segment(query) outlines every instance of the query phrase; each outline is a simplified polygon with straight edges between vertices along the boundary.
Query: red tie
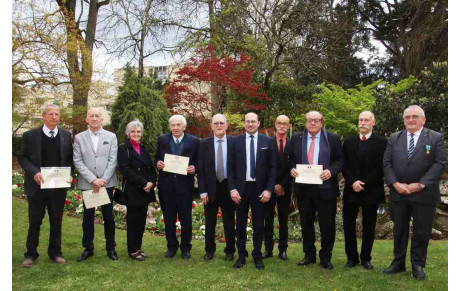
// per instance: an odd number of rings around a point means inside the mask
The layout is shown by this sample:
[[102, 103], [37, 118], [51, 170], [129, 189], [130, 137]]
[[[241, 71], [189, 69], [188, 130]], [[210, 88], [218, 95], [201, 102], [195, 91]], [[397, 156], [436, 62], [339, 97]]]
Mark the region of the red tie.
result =
[[314, 140], [315, 136], [312, 135], [311, 138], [311, 142], [310, 147], [308, 153], [308, 160], [309, 164], [313, 164], [314, 160], [314, 154], [315, 144]]
[[362, 141], [365, 141], [366, 140], [366, 136], [363, 135], [362, 137]]

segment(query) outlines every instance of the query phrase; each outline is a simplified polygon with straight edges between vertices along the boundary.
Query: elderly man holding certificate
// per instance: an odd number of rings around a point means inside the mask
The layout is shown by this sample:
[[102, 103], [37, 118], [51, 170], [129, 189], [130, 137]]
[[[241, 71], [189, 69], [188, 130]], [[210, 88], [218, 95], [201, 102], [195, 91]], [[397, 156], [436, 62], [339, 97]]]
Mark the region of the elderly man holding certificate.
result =
[[[158, 141], [157, 150], [154, 163], [159, 171], [158, 186], [160, 204], [164, 215], [167, 244], [167, 251], [164, 256], [167, 258], [173, 258], [180, 247], [183, 259], [191, 259], [191, 254], [192, 222], [191, 218], [195, 167], [197, 160], [199, 145], [199, 141], [195, 136], [185, 133], [186, 125], [186, 120], [184, 116], [180, 115], [173, 115], [169, 120], [169, 124], [171, 133], [159, 136]], [[179, 219], [181, 227], [181, 241], [180, 246], [176, 235], [176, 219], [177, 215]]]
[[317, 210], [321, 235], [321, 248], [319, 255], [322, 267], [329, 270], [333, 268], [331, 260], [335, 237], [336, 198], [340, 195], [338, 184], [337, 175], [341, 170], [344, 162], [340, 137], [323, 129], [323, 115], [316, 111], [311, 111], [306, 114], [306, 129], [302, 132], [294, 134], [291, 139], [290, 158], [291, 174], [296, 180], [294, 191], [297, 198], [301, 221], [304, 257], [297, 265], [305, 266], [316, 262], [315, 232], [314, 225]]

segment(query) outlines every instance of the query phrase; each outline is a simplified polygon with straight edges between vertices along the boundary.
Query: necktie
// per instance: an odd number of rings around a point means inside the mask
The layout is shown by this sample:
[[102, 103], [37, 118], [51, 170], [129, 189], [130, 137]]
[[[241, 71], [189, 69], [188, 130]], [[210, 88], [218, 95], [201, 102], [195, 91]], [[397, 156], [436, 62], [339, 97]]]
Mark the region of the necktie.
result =
[[414, 143], [414, 135], [413, 133], [409, 135], [411, 136], [410, 138], [409, 145], [408, 154], [408, 158], [411, 158], [413, 156], [414, 146], [415, 148]]
[[314, 143], [315, 136], [312, 135], [311, 138], [311, 142], [310, 147], [308, 153], [308, 162], [309, 164], [313, 164], [314, 162], [314, 157], [315, 141]]
[[362, 137], [362, 141], [366, 141], [366, 136], [363, 135]]
[[54, 131], [51, 130], [49, 133], [51, 138], [54, 138], [54, 133], [55, 135]]
[[218, 140], [219, 146], [218, 144], [217, 157], [217, 166], [216, 177], [219, 182], [222, 182], [224, 179], [224, 172], [223, 159], [223, 155], [222, 144], [223, 140]]
[[255, 168], [256, 164], [255, 164], [254, 143], [254, 136], [252, 135], [250, 135], [251, 140], [250, 143], [250, 177], [253, 179], [255, 179]]
[[283, 142], [282, 138], [281, 140], [280, 138], [279, 145], [279, 155], [282, 156], [284, 151]]
[[179, 139], [176, 139], [176, 144], [179, 144], [180, 140], [179, 142]]
[[175, 140], [174, 149], [174, 153], [175, 155], [179, 155], [180, 154], [179, 151], [179, 139], [177, 139]]

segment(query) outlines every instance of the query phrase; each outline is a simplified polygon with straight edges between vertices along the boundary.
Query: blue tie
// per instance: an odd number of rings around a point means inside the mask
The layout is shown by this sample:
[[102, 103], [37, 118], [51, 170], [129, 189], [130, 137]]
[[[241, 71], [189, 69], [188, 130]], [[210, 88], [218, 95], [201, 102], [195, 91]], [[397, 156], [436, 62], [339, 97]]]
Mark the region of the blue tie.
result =
[[409, 146], [408, 152], [408, 156], [409, 160], [413, 155], [414, 149], [415, 148], [414, 143], [414, 135], [413, 133], [409, 135], [412, 137], [410, 137]]
[[251, 140], [250, 143], [250, 177], [253, 179], [255, 179], [255, 170], [256, 164], [255, 164], [254, 143], [254, 136], [252, 135], [250, 135]]

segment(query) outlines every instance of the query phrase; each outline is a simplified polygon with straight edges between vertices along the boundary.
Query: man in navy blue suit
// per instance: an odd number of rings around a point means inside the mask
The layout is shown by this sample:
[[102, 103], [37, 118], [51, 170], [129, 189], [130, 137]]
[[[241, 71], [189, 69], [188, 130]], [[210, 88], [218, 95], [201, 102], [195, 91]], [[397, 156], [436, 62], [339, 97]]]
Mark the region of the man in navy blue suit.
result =
[[323, 129], [323, 118], [322, 114], [316, 111], [311, 111], [306, 114], [306, 129], [302, 132], [294, 134], [291, 139], [290, 158], [292, 177], [296, 178], [298, 174], [296, 167], [297, 164], [323, 165], [323, 170], [320, 175], [322, 181], [322, 185], [312, 184], [305, 184], [295, 183], [294, 192], [297, 197], [299, 211], [302, 230], [303, 248], [305, 255], [304, 259], [297, 264], [303, 266], [316, 263], [316, 255], [314, 223], [317, 211], [321, 235], [321, 249], [319, 253], [320, 261], [322, 267], [329, 270], [333, 269], [331, 262], [332, 252], [335, 239], [336, 198], [340, 195], [337, 176], [343, 167], [344, 161], [340, 139], [338, 135], [327, 131]]
[[273, 141], [268, 137], [258, 133], [258, 129], [260, 125], [257, 114], [253, 113], [249, 113], [245, 115], [244, 127], [246, 132], [234, 138], [230, 158], [228, 180], [231, 198], [236, 203], [237, 223], [236, 227], [237, 245], [239, 257], [233, 266], [235, 268], [241, 268], [245, 263], [245, 259], [248, 255], [246, 248], [247, 235], [246, 231], [249, 207], [251, 207], [253, 226], [253, 250], [252, 254], [256, 269], [264, 269], [262, 258], [261, 248], [264, 230], [264, 204], [270, 200], [271, 194], [274, 190], [276, 178], [276, 153]]
[[[176, 216], [179, 217], [181, 228], [181, 240], [180, 247], [183, 259], [191, 259], [192, 220], [191, 216], [195, 168], [198, 154], [199, 142], [195, 136], [185, 133], [186, 125], [186, 120], [184, 116], [180, 115], [173, 115], [169, 120], [169, 124], [171, 133], [162, 135], [158, 137], [158, 144], [155, 159], [155, 164], [159, 172], [158, 185], [160, 205], [162, 209], [165, 222], [165, 230], [168, 249], [164, 256], [167, 258], [173, 258], [179, 247], [179, 243], [176, 237]], [[164, 160], [165, 154], [172, 154], [187, 157], [189, 157], [189, 165], [187, 169], [187, 175], [182, 175], [163, 171], [165, 165]]]
[[224, 252], [226, 253], [225, 260], [229, 261], [233, 260], [235, 249], [235, 203], [231, 200], [228, 185], [228, 165], [230, 149], [232, 145], [232, 138], [226, 134], [228, 124], [225, 116], [221, 114], [217, 114], [212, 117], [211, 127], [213, 131], [213, 136], [208, 138], [203, 139], [200, 145], [197, 174], [198, 177], [199, 191], [202, 203], [205, 205], [205, 252], [204, 260], [211, 260], [217, 247], [214, 238], [219, 206], [221, 208], [226, 242], [226, 246]]

